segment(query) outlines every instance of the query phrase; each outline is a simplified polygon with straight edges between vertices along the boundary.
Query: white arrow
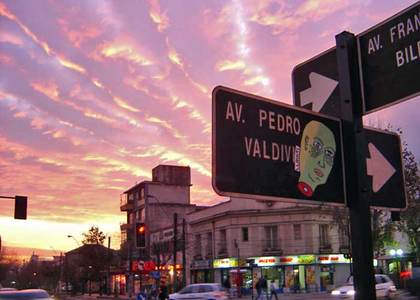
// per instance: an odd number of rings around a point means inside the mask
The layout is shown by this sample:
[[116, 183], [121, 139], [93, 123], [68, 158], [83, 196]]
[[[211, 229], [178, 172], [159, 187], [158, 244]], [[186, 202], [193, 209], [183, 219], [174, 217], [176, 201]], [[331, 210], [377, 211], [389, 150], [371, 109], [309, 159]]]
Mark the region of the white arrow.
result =
[[379, 191], [382, 187], [396, 171], [394, 168], [381, 153], [372, 143], [369, 143], [368, 146], [370, 157], [366, 159], [367, 167], [367, 174], [372, 176], [372, 188], [373, 192]]
[[307, 104], [312, 103], [312, 110], [318, 112], [321, 110], [325, 103], [332, 93], [338, 84], [338, 81], [333, 80], [329, 78], [314, 72], [309, 73], [309, 79], [311, 87], [301, 92], [300, 91], [301, 107]]

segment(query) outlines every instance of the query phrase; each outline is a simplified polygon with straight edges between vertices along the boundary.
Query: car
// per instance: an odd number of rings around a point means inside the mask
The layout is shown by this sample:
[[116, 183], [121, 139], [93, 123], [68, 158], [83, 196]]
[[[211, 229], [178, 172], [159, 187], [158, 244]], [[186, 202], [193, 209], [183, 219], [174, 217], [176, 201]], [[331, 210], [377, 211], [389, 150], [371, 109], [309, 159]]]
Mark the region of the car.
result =
[[[387, 275], [383, 274], [375, 274], [375, 285], [376, 295], [377, 299], [385, 298], [386, 299], [391, 299], [394, 295], [396, 291], [396, 288], [394, 283]], [[331, 295], [337, 298], [348, 298], [353, 299], [355, 292], [353, 282], [353, 278], [354, 277], [350, 276], [345, 285], [331, 291]]]
[[196, 300], [200, 299], [211, 300], [223, 300], [229, 298], [224, 288], [220, 284], [214, 283], [201, 283], [197, 284], [192, 284], [188, 285], [182, 289], [177, 293], [169, 294], [169, 300], [193, 299]]
[[0, 291], [0, 300], [50, 300], [52, 299], [46, 291], [41, 289], [28, 289], [24, 290]]

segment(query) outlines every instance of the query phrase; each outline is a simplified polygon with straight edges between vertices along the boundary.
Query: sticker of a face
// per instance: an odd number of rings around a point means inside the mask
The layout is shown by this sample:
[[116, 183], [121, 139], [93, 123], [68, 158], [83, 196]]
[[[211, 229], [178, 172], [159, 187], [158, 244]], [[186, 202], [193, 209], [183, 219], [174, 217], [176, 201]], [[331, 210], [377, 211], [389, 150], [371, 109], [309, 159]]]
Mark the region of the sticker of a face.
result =
[[308, 197], [312, 196], [317, 186], [326, 183], [333, 166], [336, 149], [336, 145], [334, 136], [331, 130], [323, 124], [317, 121], [310, 121], [305, 127], [302, 135], [300, 153], [300, 176], [298, 186], [299, 191], [304, 195]]

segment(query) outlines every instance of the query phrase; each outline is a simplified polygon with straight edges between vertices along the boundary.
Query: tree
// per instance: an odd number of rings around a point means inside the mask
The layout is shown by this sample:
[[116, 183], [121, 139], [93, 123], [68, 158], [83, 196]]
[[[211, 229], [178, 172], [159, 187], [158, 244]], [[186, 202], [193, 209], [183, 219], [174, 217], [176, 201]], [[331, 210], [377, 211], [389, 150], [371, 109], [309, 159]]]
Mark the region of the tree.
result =
[[397, 223], [398, 229], [406, 234], [408, 238], [411, 253], [415, 255], [417, 263], [420, 263], [420, 180], [418, 164], [413, 153], [408, 148], [406, 142], [403, 145], [404, 148], [402, 154], [404, 166], [405, 183], [407, 202], [407, 209], [401, 213], [401, 221]]
[[395, 240], [393, 236], [393, 232], [395, 227], [391, 220], [388, 212], [384, 210], [373, 209], [371, 210], [372, 226], [372, 240], [373, 246], [372, 244], [373, 249], [374, 257], [378, 257], [385, 254], [385, 250], [386, 246], [397, 246], [397, 242]]
[[98, 244], [103, 245], [104, 241], [106, 237], [104, 233], [102, 231], [101, 232], [97, 226], [92, 226], [87, 233], [83, 233], [83, 236], [84, 238], [82, 242], [84, 244]]
[[10, 253], [10, 251], [5, 252], [7, 251], [3, 247], [0, 251], [0, 285], [6, 286], [10, 286], [11, 281], [16, 281], [16, 275], [19, 265], [18, 258], [16, 254], [17, 253]]

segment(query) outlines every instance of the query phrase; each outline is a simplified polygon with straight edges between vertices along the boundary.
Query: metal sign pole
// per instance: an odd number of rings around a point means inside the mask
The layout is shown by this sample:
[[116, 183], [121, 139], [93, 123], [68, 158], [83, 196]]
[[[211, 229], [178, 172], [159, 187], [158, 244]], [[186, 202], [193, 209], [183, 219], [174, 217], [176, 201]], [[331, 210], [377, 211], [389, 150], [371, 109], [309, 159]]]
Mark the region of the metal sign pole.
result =
[[366, 140], [363, 128], [362, 115], [361, 90], [360, 90], [357, 59], [357, 48], [355, 35], [348, 32], [344, 32], [336, 36], [337, 58], [339, 75], [340, 99], [344, 148], [347, 204], [349, 207], [351, 234], [351, 241], [353, 264], [353, 275], [356, 300], [376, 299], [374, 274], [373, 269], [373, 258], [372, 243], [371, 220], [369, 204], [370, 194], [370, 187], [368, 189], [366, 159]]

